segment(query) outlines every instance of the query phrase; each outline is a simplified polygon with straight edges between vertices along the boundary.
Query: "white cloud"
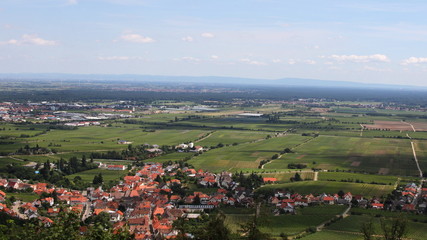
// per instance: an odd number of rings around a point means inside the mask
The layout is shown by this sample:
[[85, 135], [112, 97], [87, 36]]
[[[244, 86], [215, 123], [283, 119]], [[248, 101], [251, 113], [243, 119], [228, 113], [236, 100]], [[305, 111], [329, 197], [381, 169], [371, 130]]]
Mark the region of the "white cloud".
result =
[[401, 65], [418, 64], [423, 63], [427, 63], [427, 57], [409, 57], [411, 58], [404, 59], [401, 63]]
[[149, 37], [147, 37], [137, 34], [126, 34], [121, 36], [121, 39], [128, 42], [141, 43], [151, 43], [155, 41], [155, 40]]
[[201, 61], [200, 59], [194, 57], [184, 56], [186, 57], [176, 58], [172, 59], [175, 61], [182, 61], [186, 62], [197, 63]]
[[308, 59], [310, 60], [307, 60], [303, 61], [304, 63], [312, 65], [316, 64], [316, 61], [312, 60]]
[[288, 62], [288, 64], [293, 65], [297, 63], [297, 61], [293, 59], [289, 59]]
[[332, 55], [327, 57], [336, 61], [343, 62], [353, 62], [357, 63], [376, 62], [390, 62], [390, 60], [386, 55], [380, 54], [376, 54], [372, 55]]
[[220, 58], [216, 55], [211, 55], [211, 57], [210, 58], [215, 60]]
[[275, 63], [279, 63], [283, 61], [279, 59], [278, 59], [273, 59], [272, 62]]
[[183, 37], [182, 40], [188, 42], [192, 42], [195, 40], [190, 36], [185, 36], [187, 37]]
[[380, 72], [389, 72], [392, 70], [388, 69], [378, 68], [369, 66], [365, 66], [364, 69], [369, 71]]
[[213, 38], [216, 36], [212, 33], [206, 32], [207, 33], [202, 33], [201, 36], [205, 38]]
[[17, 39], [11, 39], [7, 41], [1, 42], [0, 41], [0, 45], [33, 45], [46, 46], [50, 46], [57, 45], [57, 43], [56, 41], [48, 40], [41, 38], [36, 35], [31, 35], [26, 34], [22, 35], [21, 39], [15, 40]]
[[73, 5], [78, 4], [78, 1], [76, 0], [67, 0], [67, 5]]
[[266, 63], [258, 61], [253, 60], [246, 58], [241, 59], [239, 60], [240, 62], [252, 65], [256, 65], [260, 66], [267, 65]]
[[102, 57], [98, 57], [98, 60], [105, 61], [120, 61], [137, 60], [143, 60], [143, 58], [142, 57], [138, 57], [122, 56], [110, 56], [104, 57], [100, 56]]

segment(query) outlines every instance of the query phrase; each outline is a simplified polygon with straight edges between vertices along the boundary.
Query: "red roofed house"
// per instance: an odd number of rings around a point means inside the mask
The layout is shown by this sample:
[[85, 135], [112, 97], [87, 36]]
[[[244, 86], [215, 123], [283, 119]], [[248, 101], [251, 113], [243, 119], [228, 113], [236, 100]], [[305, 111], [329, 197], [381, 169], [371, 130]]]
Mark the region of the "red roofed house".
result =
[[275, 178], [271, 178], [265, 177], [264, 179], [263, 177], [263, 182], [266, 183], [274, 183], [278, 180]]

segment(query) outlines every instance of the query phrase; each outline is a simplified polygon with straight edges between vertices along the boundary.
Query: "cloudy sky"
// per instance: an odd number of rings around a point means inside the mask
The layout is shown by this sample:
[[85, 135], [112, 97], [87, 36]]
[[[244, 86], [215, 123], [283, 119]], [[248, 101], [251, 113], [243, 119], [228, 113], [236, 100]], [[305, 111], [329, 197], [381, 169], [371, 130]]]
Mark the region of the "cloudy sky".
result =
[[427, 86], [427, 0], [347, 0], [300, 0], [296, 1], [278, 0], [53, 0], [0, 0], [0, 73], [81, 73], [179, 75], [200, 76], [229, 76], [273, 79], [287, 77], [311, 78], [331, 80], [417, 85]]

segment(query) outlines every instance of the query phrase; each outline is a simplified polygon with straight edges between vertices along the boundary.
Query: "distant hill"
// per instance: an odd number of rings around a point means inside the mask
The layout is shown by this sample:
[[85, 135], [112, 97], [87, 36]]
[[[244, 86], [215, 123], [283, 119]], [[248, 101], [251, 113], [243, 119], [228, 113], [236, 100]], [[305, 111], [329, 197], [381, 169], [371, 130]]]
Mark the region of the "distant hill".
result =
[[40, 80], [78, 80], [101, 81], [121, 81], [119, 80], [137, 82], [174, 82], [187, 83], [222, 84], [249, 85], [278, 86], [307, 87], [338, 88], [357, 88], [380, 89], [425, 90], [427, 90], [427, 87], [412, 86], [404, 85], [378, 84], [373, 84], [344, 81], [337, 81], [313, 79], [295, 78], [267, 79], [245, 78], [213, 76], [170, 76], [148, 75], [126, 74], [74, 74], [52, 73], [16, 73], [6, 74], [0, 74], [0, 79]]

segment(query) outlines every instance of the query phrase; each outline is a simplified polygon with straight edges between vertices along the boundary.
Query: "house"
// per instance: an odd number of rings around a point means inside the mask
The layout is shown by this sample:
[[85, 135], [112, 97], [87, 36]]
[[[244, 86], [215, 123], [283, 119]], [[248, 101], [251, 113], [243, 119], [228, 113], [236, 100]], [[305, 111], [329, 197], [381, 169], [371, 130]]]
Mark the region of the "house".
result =
[[372, 203], [371, 206], [372, 208], [377, 209], [383, 209], [384, 208], [384, 204], [380, 203]]
[[325, 203], [330, 204], [330, 205], [334, 204], [335, 198], [331, 196], [326, 196], [324, 197], [323, 197], [322, 201]]
[[264, 179], [263, 177], [263, 182], [266, 183], [273, 183], [277, 182], [277, 178], [274, 178], [270, 177], [272, 178], [266, 177]]
[[107, 168], [109, 170], [126, 170], [126, 166], [124, 165], [108, 165]]
[[118, 144], [124, 144], [129, 145], [127, 144], [132, 144], [133, 142], [128, 141], [124, 140], [120, 140], [119, 139]]

